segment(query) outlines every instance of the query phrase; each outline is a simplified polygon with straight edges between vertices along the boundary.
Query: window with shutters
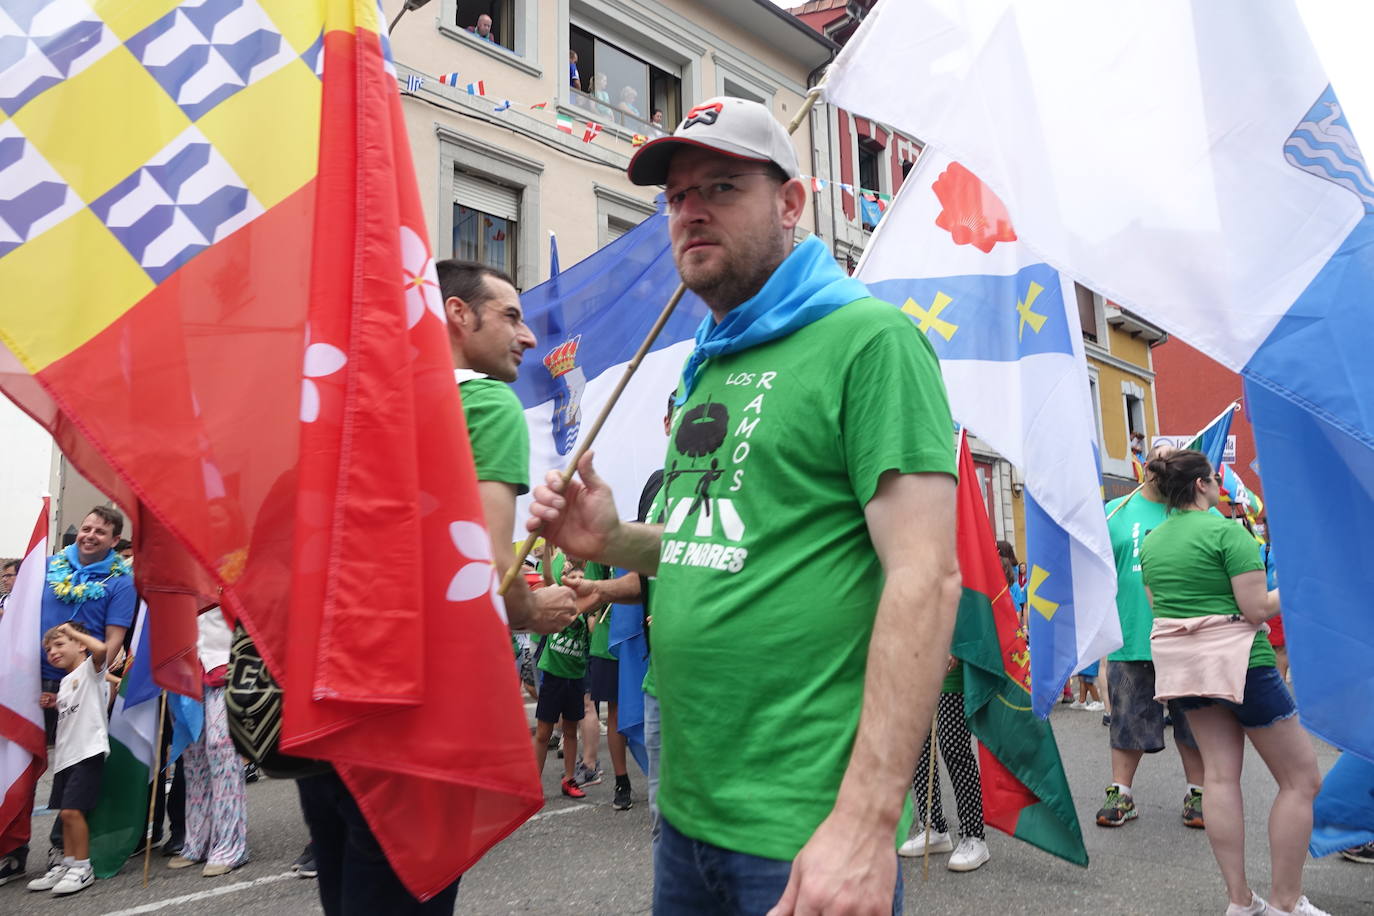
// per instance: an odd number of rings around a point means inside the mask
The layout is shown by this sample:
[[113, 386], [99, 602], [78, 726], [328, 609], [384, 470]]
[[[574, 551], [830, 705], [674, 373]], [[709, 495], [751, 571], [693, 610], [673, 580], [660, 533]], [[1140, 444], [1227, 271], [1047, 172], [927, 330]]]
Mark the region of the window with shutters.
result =
[[518, 228], [520, 197], [519, 191], [458, 170], [455, 174], [452, 233], [452, 257], [483, 263], [505, 272], [512, 277], [517, 277]]

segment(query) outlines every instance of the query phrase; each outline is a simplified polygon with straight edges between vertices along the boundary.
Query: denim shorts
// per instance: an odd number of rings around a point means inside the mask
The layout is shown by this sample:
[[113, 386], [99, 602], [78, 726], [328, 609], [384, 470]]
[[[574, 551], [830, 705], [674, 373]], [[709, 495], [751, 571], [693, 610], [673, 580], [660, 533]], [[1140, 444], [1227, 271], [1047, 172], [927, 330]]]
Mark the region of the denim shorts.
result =
[[1219, 705], [1231, 710], [1244, 728], [1264, 728], [1295, 715], [1297, 711], [1294, 701], [1285, 683], [1274, 666], [1248, 668], [1243, 702], [1238, 704], [1225, 699], [1210, 697], [1180, 697], [1174, 701], [1180, 709], [1191, 710], [1213, 705]]

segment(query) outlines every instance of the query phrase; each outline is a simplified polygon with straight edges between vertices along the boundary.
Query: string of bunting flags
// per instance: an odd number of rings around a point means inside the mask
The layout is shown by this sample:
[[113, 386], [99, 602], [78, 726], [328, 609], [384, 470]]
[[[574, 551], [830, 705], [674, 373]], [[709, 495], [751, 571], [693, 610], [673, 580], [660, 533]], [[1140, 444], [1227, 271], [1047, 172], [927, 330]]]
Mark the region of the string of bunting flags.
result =
[[[890, 194], [816, 176], [802, 175], [802, 179], [808, 181], [813, 191], [819, 193], [832, 184], [845, 193], [857, 196], [877, 207], [880, 213], [885, 211], [892, 198]], [[574, 137], [580, 128], [582, 142], [591, 143], [605, 130], [604, 125], [594, 120], [580, 121], [568, 113], [556, 113], [555, 128]], [[472, 97], [489, 98], [484, 80], [462, 83], [457, 71], [438, 75], [437, 83], [461, 91]], [[493, 98], [493, 113], [499, 113], [514, 108], [536, 111], [548, 111], [550, 104], [549, 100], [528, 104], [503, 98], [498, 101]], [[410, 74], [403, 81], [405, 91], [410, 94], [418, 94], [427, 81], [426, 77]], [[651, 137], [635, 132], [629, 140], [631, 146], [637, 148], [648, 142]]]

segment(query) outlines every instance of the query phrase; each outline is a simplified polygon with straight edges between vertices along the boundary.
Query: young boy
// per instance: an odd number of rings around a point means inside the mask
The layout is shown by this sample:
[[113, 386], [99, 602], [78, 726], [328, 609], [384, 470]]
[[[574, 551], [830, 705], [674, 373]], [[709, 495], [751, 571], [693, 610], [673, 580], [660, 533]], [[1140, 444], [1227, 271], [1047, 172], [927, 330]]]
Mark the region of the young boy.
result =
[[27, 883], [30, 891], [49, 891], [54, 895], [69, 895], [89, 887], [95, 879], [89, 856], [89, 831], [85, 816], [99, 801], [104, 760], [109, 751], [106, 713], [107, 693], [103, 671], [107, 644], [87, 634], [79, 623], [67, 622], [47, 631], [43, 641], [49, 663], [65, 672], [57, 696], [58, 719], [55, 749], [51, 764], [55, 772], [49, 806], [59, 810], [63, 831], [64, 858], [43, 876]]
[[[558, 633], [548, 637], [537, 666], [542, 676], [536, 708], [536, 729], [534, 737], [534, 747], [541, 776], [554, 726], [562, 716], [563, 747], [565, 776], [561, 784], [562, 794], [572, 798], [585, 798], [574, 777], [574, 768], [577, 761], [578, 724], [584, 715], [583, 680], [586, 674], [589, 648], [589, 629], [583, 614], [579, 614], [570, 625]], [[578, 600], [578, 611], [583, 612], [596, 603], [596, 596]], [[562, 555], [555, 558], [554, 575], [560, 582], [563, 572]]]

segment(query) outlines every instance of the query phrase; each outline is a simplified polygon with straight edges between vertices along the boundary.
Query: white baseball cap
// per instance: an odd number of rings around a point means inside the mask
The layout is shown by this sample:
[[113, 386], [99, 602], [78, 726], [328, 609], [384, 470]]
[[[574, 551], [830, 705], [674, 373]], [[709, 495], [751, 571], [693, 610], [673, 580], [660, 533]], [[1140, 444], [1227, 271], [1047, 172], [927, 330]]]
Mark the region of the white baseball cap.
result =
[[628, 177], [635, 185], [662, 185], [666, 183], [669, 164], [673, 155], [683, 147], [705, 148], [747, 161], [775, 163], [790, 179], [800, 176], [796, 154], [785, 129], [761, 103], [730, 97], [717, 97], [705, 101], [692, 108], [672, 134], [647, 143], [634, 155], [627, 170]]

